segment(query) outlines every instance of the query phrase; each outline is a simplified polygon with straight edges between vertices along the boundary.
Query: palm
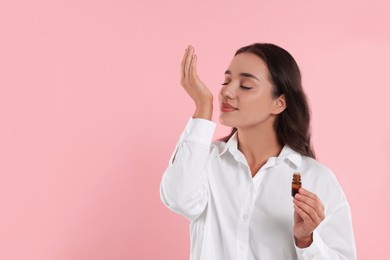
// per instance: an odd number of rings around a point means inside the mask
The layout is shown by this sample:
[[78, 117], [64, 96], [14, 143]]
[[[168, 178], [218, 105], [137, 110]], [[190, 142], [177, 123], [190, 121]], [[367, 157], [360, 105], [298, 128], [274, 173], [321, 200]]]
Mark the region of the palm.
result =
[[192, 93], [189, 93], [191, 97], [195, 100], [201, 100], [205, 98], [203, 97], [212, 97], [212, 93], [198, 77], [197, 74], [195, 80], [194, 78], [195, 84], [196, 87], [197, 85], [197, 89], [193, 90]]
[[303, 219], [301, 218], [297, 212], [294, 212], [294, 229], [293, 227], [294, 237], [295, 237], [299, 239], [300, 238], [306, 237], [312, 232], [308, 230], [307, 229], [305, 226], [305, 223]]

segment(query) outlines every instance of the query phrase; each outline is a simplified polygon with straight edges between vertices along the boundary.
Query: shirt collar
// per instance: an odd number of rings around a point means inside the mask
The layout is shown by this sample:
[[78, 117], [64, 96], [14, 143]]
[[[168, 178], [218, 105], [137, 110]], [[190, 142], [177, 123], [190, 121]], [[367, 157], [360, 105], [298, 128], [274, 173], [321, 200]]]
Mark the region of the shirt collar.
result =
[[[300, 167], [302, 159], [302, 155], [294, 150], [290, 147], [288, 145], [284, 145], [283, 149], [282, 150], [276, 159], [275, 164], [278, 164], [282, 162], [286, 159], [293, 163], [296, 167]], [[235, 154], [238, 149], [237, 132], [237, 130], [226, 143], [224, 147], [220, 153], [219, 152], [219, 156], [221, 156], [229, 150], [229, 151], [232, 155], [236, 155]]]
[[276, 164], [277, 164], [287, 159], [291, 162], [297, 167], [300, 167], [302, 159], [302, 155], [291, 148], [290, 146], [286, 145], [285, 145], [282, 150], [278, 157], [276, 159]]
[[233, 155], [234, 151], [238, 150], [237, 134], [237, 130], [230, 138], [226, 143], [223, 149], [220, 153], [219, 156], [222, 156], [228, 149]]

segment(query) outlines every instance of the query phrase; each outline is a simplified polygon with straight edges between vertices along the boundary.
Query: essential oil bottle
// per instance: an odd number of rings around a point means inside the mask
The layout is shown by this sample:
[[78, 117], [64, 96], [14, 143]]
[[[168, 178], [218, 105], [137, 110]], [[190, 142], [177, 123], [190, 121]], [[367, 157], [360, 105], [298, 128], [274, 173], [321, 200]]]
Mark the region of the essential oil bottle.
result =
[[298, 191], [301, 187], [301, 177], [300, 173], [297, 172], [293, 174], [292, 184], [292, 188], [291, 193], [293, 197], [294, 197], [297, 192], [298, 194]]

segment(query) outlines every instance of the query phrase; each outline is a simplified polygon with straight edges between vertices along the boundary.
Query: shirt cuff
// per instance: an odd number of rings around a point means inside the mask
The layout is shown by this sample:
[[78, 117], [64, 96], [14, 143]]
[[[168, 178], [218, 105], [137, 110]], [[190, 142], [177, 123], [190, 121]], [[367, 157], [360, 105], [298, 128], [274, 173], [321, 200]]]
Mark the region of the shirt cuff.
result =
[[308, 247], [304, 248], [300, 248], [295, 245], [296, 250], [298, 257], [298, 259], [304, 259], [302, 260], [311, 259], [325, 259], [326, 253], [325, 255], [324, 247], [324, 243], [319, 235], [315, 229], [313, 232], [313, 240], [312, 244]]
[[181, 141], [193, 142], [200, 143], [205, 145], [209, 145], [211, 144], [215, 129], [216, 129], [216, 123], [212, 121], [206, 119], [198, 118], [192, 118], [192, 116], [189, 120], [181, 137]]

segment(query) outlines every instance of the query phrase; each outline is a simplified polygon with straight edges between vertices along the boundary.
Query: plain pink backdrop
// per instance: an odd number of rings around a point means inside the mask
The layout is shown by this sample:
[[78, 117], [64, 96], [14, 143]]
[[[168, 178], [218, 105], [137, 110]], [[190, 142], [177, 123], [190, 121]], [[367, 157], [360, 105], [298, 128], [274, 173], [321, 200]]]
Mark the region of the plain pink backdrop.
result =
[[[304, 86], [312, 108], [313, 119], [312, 124], [315, 149], [320, 160], [335, 172], [351, 204], [359, 259], [390, 259], [390, 253], [384, 244], [390, 240], [388, 222], [390, 189], [385, 187], [389, 185], [390, 137], [389, 115], [390, 5], [388, 0], [352, 1], [295, 0], [291, 1], [189, 1], [173, 0], [163, 1], [79, 0], [39, 1], [1, 0], [0, 8], [0, 260], [70, 260], [189, 259], [189, 222], [165, 208], [158, 197], [161, 177], [180, 134], [195, 107], [180, 86], [180, 62], [187, 44], [193, 44], [198, 54], [198, 72], [203, 81], [217, 95], [225, 71], [237, 48], [256, 42], [272, 42], [285, 48], [293, 54], [302, 70]], [[221, 137], [229, 130], [219, 125], [215, 137]], [[213, 120], [219, 120], [216, 111]]]

